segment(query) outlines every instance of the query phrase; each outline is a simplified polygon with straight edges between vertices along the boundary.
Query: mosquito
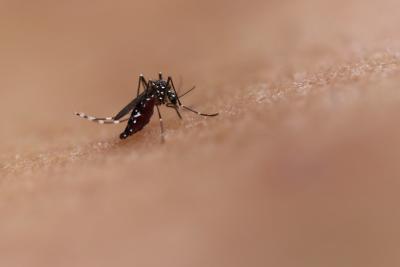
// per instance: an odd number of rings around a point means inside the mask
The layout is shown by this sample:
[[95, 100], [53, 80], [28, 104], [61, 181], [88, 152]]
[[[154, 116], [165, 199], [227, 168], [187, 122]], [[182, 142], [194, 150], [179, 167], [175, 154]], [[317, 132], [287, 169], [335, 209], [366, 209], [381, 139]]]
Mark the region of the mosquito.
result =
[[[156, 107], [159, 119], [161, 134], [161, 141], [164, 142], [164, 125], [159, 106], [164, 105], [175, 110], [179, 118], [182, 119], [180, 112], [181, 109], [187, 110], [201, 116], [213, 117], [218, 115], [218, 113], [209, 114], [200, 112], [182, 104], [180, 99], [195, 89], [195, 86], [178, 97], [172, 78], [168, 76], [167, 80], [164, 80], [161, 71], [158, 76], [158, 80], [146, 80], [142, 73], [139, 77], [136, 97], [121, 110], [118, 114], [113, 117], [99, 118], [87, 115], [79, 112], [74, 114], [87, 120], [101, 124], [118, 124], [127, 121], [127, 125], [124, 131], [120, 135], [120, 139], [125, 139], [141, 130], [149, 123], [154, 111], [154, 107]], [[130, 113], [131, 111], [130, 118], [123, 118]], [[140, 92], [142, 86], [144, 90]]]

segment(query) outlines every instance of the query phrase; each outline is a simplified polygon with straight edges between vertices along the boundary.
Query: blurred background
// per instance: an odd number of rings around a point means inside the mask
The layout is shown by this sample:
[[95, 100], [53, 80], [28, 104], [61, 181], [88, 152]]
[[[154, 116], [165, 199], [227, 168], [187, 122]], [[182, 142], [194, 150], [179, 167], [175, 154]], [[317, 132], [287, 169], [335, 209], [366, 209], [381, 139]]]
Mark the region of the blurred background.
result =
[[[52, 1], [0, 0], [0, 111], [3, 115], [0, 138], [0, 266], [394, 266], [400, 263], [399, 198], [400, 175], [398, 161], [400, 150], [398, 115], [400, 111], [400, 35], [398, 30], [400, 2], [393, 0], [374, 1], [370, 0], [220, 1], [173, 0], [127, 1]], [[154, 120], [140, 132], [124, 141], [117, 139], [125, 125], [112, 126], [96, 125], [75, 117], [72, 113], [79, 111], [98, 116], [112, 116], [135, 96], [138, 76], [142, 72], [148, 79], [156, 78], [159, 71], [172, 76], [181, 91], [196, 85], [197, 89], [183, 99], [185, 104], [205, 112], [220, 112], [217, 118], [203, 118], [187, 112], [181, 122], [174, 113], [162, 108], [166, 131], [166, 143], [161, 146], [158, 121]]]

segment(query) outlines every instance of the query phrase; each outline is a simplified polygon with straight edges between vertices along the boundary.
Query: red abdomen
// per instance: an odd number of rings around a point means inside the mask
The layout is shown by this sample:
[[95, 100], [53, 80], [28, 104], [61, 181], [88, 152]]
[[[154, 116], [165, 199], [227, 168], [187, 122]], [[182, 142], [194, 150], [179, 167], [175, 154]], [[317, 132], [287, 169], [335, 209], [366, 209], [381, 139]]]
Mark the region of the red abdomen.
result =
[[138, 103], [132, 112], [126, 128], [125, 130], [120, 136], [121, 139], [125, 139], [129, 136], [141, 130], [146, 125], [149, 123], [154, 111], [155, 100], [154, 97], [149, 97], [143, 96], [143, 99], [140, 101]]

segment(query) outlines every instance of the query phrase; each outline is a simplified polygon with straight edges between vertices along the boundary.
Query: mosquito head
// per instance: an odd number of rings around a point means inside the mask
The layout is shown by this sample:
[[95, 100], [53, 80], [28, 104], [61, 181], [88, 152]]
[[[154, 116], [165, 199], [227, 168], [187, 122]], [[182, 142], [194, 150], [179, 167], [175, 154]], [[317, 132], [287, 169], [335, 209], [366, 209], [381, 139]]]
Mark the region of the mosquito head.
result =
[[169, 89], [167, 92], [167, 96], [169, 100], [172, 104], [177, 105], [178, 101], [178, 98], [174, 91], [174, 90]]

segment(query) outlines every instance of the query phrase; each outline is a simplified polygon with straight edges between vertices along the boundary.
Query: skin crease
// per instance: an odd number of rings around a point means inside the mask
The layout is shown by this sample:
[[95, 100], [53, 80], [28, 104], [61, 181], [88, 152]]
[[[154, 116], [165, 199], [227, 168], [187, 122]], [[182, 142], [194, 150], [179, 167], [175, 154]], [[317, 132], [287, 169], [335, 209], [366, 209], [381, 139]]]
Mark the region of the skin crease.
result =
[[[0, 137], [0, 266], [395, 266], [399, 264], [400, 216], [399, 212], [400, 100], [400, 67], [399, 2], [394, 0], [372, 1], [351, 0], [343, 1], [213, 1], [99, 1], [95, 4], [81, 1], [15, 1], [3, 0], [0, 9], [0, 111], [3, 115]], [[157, 114], [142, 131], [121, 142], [118, 137], [126, 125], [111, 126], [99, 125], [77, 118], [72, 112], [79, 111], [98, 116], [113, 116], [136, 95], [137, 80], [141, 72], [149, 79], [157, 77], [159, 71], [172, 76], [181, 92], [196, 85], [196, 90], [183, 98], [182, 103], [204, 112], [220, 112], [218, 117], [204, 118], [185, 111], [181, 122], [173, 110], [161, 107], [166, 131], [165, 143], [161, 146]]]

